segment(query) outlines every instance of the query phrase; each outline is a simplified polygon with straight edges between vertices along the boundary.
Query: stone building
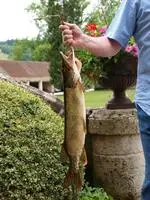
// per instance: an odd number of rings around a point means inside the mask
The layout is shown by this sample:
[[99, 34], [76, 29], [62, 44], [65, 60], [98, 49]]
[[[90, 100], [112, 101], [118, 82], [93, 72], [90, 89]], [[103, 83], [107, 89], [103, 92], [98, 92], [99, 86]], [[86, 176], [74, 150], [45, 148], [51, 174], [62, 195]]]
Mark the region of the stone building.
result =
[[4, 60], [0, 60], [0, 73], [11, 77], [20, 82], [20, 81], [37, 88], [43, 91], [47, 92], [51, 92], [50, 78], [49, 71], [49, 64], [48, 62], [30, 61], [22, 61]]

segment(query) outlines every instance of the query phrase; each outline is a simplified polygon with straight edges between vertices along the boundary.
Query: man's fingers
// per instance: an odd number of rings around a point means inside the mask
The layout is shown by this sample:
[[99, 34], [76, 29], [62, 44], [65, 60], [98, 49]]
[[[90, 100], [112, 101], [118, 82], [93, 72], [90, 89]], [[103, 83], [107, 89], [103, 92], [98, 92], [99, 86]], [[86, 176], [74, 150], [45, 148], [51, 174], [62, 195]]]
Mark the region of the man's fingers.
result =
[[63, 36], [64, 40], [65, 41], [71, 39], [73, 39], [73, 36], [71, 35], [65, 35]]
[[68, 42], [68, 40], [73, 39], [72, 30], [68, 29], [64, 29], [66, 30], [62, 31], [63, 40], [64, 42]]
[[72, 29], [73, 28], [77, 25], [66, 22], [64, 22], [62, 23]]
[[66, 25], [60, 25], [59, 27], [61, 31], [63, 31], [68, 29], [70, 28]]
[[73, 33], [75, 29], [77, 26], [75, 24], [71, 24], [67, 22], [62, 22], [64, 23], [59, 26], [59, 27], [62, 33], [63, 39], [63, 43], [68, 46], [74, 46], [75, 44], [75, 39], [73, 35]]
[[68, 46], [72, 46], [74, 42], [73, 39], [69, 39], [66, 41], [64, 41], [64, 44]]
[[66, 43], [70, 42], [69, 43], [71, 42], [69, 41], [73, 41], [73, 36], [71, 35], [63, 35], [63, 41]]
[[72, 35], [72, 30], [68, 29], [66, 29], [63, 31], [63, 35]]

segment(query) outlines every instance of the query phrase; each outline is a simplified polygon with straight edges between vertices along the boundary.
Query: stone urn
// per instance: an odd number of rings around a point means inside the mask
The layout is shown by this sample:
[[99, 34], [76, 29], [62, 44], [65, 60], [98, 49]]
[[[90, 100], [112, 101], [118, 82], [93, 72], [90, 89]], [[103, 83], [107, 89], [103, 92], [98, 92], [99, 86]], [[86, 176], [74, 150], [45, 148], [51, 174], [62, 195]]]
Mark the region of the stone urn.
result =
[[113, 95], [112, 99], [110, 99], [106, 105], [106, 108], [109, 109], [123, 109], [134, 108], [134, 103], [132, 103], [130, 99], [126, 96], [126, 89], [136, 84], [137, 70], [137, 58], [131, 55], [125, 55], [120, 61], [114, 64], [113, 62], [113, 66], [108, 66], [108, 68], [110, 67], [109, 73], [105, 76], [101, 76], [99, 79], [99, 82], [103, 87], [111, 89], [113, 91]]
[[89, 183], [94, 186], [100, 186], [105, 189], [107, 193], [114, 197], [114, 200], [140, 200], [141, 187], [144, 179], [144, 158], [143, 153], [137, 121], [137, 116], [136, 109], [117, 109], [112, 110], [104, 108], [90, 110], [87, 114], [87, 125], [86, 148], [87, 156], [88, 160], [88, 164], [86, 170], [86, 178]]

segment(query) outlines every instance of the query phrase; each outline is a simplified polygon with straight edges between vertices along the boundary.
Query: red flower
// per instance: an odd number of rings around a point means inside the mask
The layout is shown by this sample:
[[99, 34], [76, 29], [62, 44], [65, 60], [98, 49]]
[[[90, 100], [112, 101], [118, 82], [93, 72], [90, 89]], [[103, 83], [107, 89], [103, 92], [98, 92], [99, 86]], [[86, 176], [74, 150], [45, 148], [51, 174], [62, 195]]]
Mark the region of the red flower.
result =
[[95, 31], [97, 29], [97, 25], [93, 23], [91, 24], [87, 24], [85, 28], [86, 31]]

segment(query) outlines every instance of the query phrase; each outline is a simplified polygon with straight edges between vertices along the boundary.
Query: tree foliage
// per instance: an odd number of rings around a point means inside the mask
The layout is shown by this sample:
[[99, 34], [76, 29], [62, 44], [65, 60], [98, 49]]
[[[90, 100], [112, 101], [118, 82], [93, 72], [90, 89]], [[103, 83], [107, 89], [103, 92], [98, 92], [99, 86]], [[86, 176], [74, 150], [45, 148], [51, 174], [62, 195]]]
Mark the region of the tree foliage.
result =
[[28, 9], [28, 11], [32, 12], [37, 25], [40, 29], [40, 36], [46, 38], [51, 46], [50, 52], [49, 52], [51, 64], [51, 75], [53, 79], [53, 83], [58, 87], [61, 87], [62, 83], [61, 78], [61, 57], [59, 52], [63, 49], [62, 43], [62, 39], [59, 27], [63, 20], [66, 20], [72, 23], [76, 23], [80, 26], [83, 22], [83, 15], [84, 11], [88, 4], [89, 3], [85, 0], [62, 0], [64, 1], [56, 0], [41, 0], [39, 4], [33, 3], [32, 3]]
[[37, 39], [28, 40], [28, 39], [17, 40], [12, 49], [12, 59], [17, 60], [24, 60], [41, 61], [49, 61], [49, 52], [51, 47], [46, 40], [40, 39], [37, 38]]
[[94, 22], [100, 25], [109, 25], [111, 22], [120, 3], [120, 0], [99, 0], [99, 5], [97, 7], [91, 14], [88, 18], [89, 22]]
[[12, 52], [12, 48], [16, 41], [17, 40], [15, 40], [11, 39], [13, 40], [1, 41], [0, 44], [0, 48], [2, 53], [6, 54], [10, 57]]
[[89, 3], [85, 0], [40, 0], [40, 3], [32, 3], [27, 10], [32, 13], [34, 19], [36, 23], [39, 28], [39, 34], [38, 38], [30, 40], [26, 39], [20, 40], [9, 40], [5, 42], [0, 42], [0, 48], [2, 52], [8, 54], [10, 59], [21, 60], [26, 60], [51, 61], [51, 75], [53, 78], [53, 83], [58, 87], [62, 87], [61, 74], [61, 59], [59, 51], [63, 49], [62, 43], [62, 39], [61, 34], [58, 28], [63, 19], [72, 23], [75, 23], [80, 26], [84, 24], [84, 22], [92, 22], [96, 23], [100, 25], [105, 25], [105, 24], [109, 25], [111, 21], [120, 2], [120, 0], [99, 0], [99, 6], [95, 8], [93, 12], [89, 16], [87, 19], [83, 19], [84, 11]]

